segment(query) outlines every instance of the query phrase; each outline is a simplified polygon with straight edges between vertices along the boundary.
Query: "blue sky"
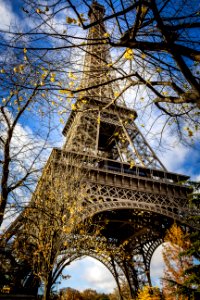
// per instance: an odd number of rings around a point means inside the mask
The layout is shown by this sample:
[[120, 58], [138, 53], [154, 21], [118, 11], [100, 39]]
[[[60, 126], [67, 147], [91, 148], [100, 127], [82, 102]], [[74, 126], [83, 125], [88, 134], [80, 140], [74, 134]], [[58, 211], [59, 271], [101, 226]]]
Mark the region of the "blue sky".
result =
[[[162, 149], [158, 149], [158, 155], [169, 171], [190, 175], [193, 180], [200, 180], [200, 152], [199, 143], [195, 143], [193, 147], [188, 147], [184, 144], [180, 144], [175, 135], [173, 136], [170, 131], [166, 131], [163, 137], [163, 145]], [[101, 292], [111, 292], [114, 287], [116, 286], [111, 274], [106, 269], [102, 264], [91, 258], [87, 258], [73, 263], [64, 271], [72, 277], [68, 280], [63, 282], [61, 286], [70, 286], [82, 290], [86, 288], [90, 288], [95, 289]], [[23, 12], [21, 8], [21, 0], [0, 0], [0, 13], [1, 17], [0, 24], [0, 28], [6, 29], [12, 23], [25, 28], [27, 24], [27, 17]], [[163, 264], [161, 256], [161, 248], [159, 248], [154, 255], [152, 261], [152, 273], [154, 284], [159, 284], [159, 277], [161, 276], [163, 268]], [[61, 134], [63, 125], [60, 124], [58, 130], [55, 134], [56, 146], [62, 139]], [[29, 130], [34, 130], [33, 123], [29, 122], [25, 124]], [[198, 132], [195, 137], [199, 142], [199, 133]], [[150, 144], [154, 142], [149, 140]], [[24, 127], [23, 130], [27, 130]]]

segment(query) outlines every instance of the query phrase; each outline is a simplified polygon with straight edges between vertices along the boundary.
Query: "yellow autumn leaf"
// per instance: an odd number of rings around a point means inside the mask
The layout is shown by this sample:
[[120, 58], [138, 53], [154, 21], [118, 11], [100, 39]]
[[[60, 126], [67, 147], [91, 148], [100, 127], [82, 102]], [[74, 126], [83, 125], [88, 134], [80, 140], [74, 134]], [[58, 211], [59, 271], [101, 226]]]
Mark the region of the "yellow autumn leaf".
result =
[[62, 94], [68, 94], [68, 91], [66, 90], [59, 90], [59, 93]]
[[63, 232], [65, 233], [69, 233], [71, 231], [69, 227], [63, 226]]
[[5, 73], [5, 71], [6, 70], [2, 69], [1, 68], [0, 73]]
[[23, 50], [24, 54], [26, 54], [27, 50], [25, 47]]
[[64, 121], [61, 117], [59, 120], [61, 124], [64, 124]]
[[19, 72], [23, 72], [24, 70], [24, 65], [22, 64], [20, 65], [19, 66]]
[[66, 21], [68, 24], [72, 24], [72, 23], [76, 24], [78, 22], [76, 20], [70, 17], [66, 17]]
[[163, 72], [161, 71], [163, 70], [159, 67], [155, 69], [157, 70], [156, 71], [159, 73]]
[[76, 105], [74, 104], [72, 104], [71, 107], [72, 110], [76, 110]]
[[69, 17], [66, 17], [66, 22], [69, 24], [73, 23], [73, 19]]
[[72, 80], [70, 83], [69, 81], [69, 86], [72, 87], [74, 86], [74, 82]]
[[37, 7], [36, 12], [39, 14], [43, 12], [38, 8]]
[[69, 72], [68, 75], [69, 78], [76, 80], [77, 78], [78, 77], [71, 72]]
[[167, 96], [169, 94], [167, 93], [169, 92], [165, 91], [164, 90], [163, 95]]
[[128, 240], [125, 240], [123, 243], [123, 245], [127, 245], [128, 244]]
[[119, 95], [119, 92], [114, 92], [114, 96], [116, 99]]
[[110, 37], [110, 34], [106, 32], [106, 33], [103, 34], [103, 37], [107, 38]]
[[129, 114], [129, 117], [133, 119], [134, 118], [135, 118], [134, 114]]
[[100, 116], [98, 116], [97, 119], [97, 124], [100, 124]]
[[142, 5], [141, 10], [142, 13], [145, 14], [147, 10], [147, 6]]
[[132, 159], [130, 162], [130, 169], [132, 169], [135, 165], [135, 163]]
[[144, 53], [142, 53], [141, 56], [141, 58], [144, 58], [142, 59], [146, 58], [146, 54]]
[[128, 60], [132, 60], [134, 56], [134, 53], [132, 49], [128, 48], [127, 48], [124, 54], [124, 58]]
[[68, 90], [67, 92], [68, 96], [72, 98], [74, 96], [72, 92]]
[[87, 102], [87, 100], [83, 99], [82, 100], [81, 99], [82, 103], [86, 104]]

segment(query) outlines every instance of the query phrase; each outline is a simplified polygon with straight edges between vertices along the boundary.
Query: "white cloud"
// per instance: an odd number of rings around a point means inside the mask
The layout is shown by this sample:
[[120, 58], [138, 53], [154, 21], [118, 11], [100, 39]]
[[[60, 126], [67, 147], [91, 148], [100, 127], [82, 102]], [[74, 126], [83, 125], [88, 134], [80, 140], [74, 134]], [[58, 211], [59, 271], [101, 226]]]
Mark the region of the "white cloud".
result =
[[162, 254], [163, 247], [161, 244], [155, 251], [153, 255], [151, 260], [150, 271], [151, 279], [154, 286], [160, 286], [160, 280], [163, 276], [163, 272], [164, 264]]
[[[38, 135], [33, 132], [32, 129], [27, 126], [23, 126], [19, 122], [15, 127], [11, 141], [10, 146], [10, 157], [11, 157], [9, 177], [9, 182], [8, 182], [10, 186], [14, 185], [30, 171], [30, 170], [35, 172], [29, 175], [26, 180], [26, 186], [29, 186], [30, 190], [25, 189], [23, 185], [19, 187], [10, 193], [7, 204], [3, 224], [2, 222], [0, 231], [5, 230], [27, 204], [31, 197], [31, 190], [33, 190], [40, 174], [41, 169], [46, 161], [49, 155], [50, 145], [43, 139]], [[1, 137], [5, 139], [7, 135], [7, 131], [8, 129], [5, 121], [2, 117], [0, 120], [0, 125], [2, 130]], [[13, 115], [9, 111], [5, 111], [7, 115], [7, 117], [12, 124], [14, 120]], [[0, 147], [0, 158], [2, 158], [4, 149]]]
[[0, 22], [0, 29], [4, 30], [8, 30], [8, 27], [9, 29], [11, 23], [15, 21], [18, 21], [18, 17], [17, 16], [12, 9], [11, 5], [10, 5], [9, 1], [0, 0], [0, 17], [1, 15]]
[[190, 149], [181, 144], [174, 143], [174, 145], [172, 142], [172, 147], [165, 151], [165, 152], [162, 158], [161, 158], [163, 163], [169, 171], [178, 172], [179, 169], [183, 167], [182, 166], [185, 161], [187, 155], [189, 154], [190, 150]]
[[[13, 8], [11, 4], [12, 0], [8, 1], [9, 0], [0, 0], [0, 17], [1, 15], [0, 22], [0, 30], [14, 32], [27, 32], [27, 30], [32, 28], [36, 26], [35, 22], [29, 16], [24, 13], [18, 5], [15, 5], [15, 11]], [[4, 33], [6, 34], [3, 34], [3, 38], [7, 41], [9, 41], [13, 39], [13, 35], [8, 33]], [[29, 40], [29, 36], [22, 35], [19, 40], [25, 44], [27, 44]], [[12, 53], [12, 50], [9, 51]], [[10, 53], [5, 53], [8, 54]]]
[[[199, 182], [200, 180], [200, 173], [199, 175], [195, 175], [193, 178], [193, 180]], [[199, 169], [199, 171], [200, 171], [200, 170]]]
[[90, 257], [86, 257], [75, 261], [65, 268], [64, 274], [68, 274], [72, 277], [66, 281], [62, 281], [60, 288], [67, 287], [69, 286], [78, 290], [82, 291], [89, 288], [96, 290], [99, 292], [103, 292], [108, 293], [112, 292], [116, 285], [115, 281], [112, 275], [104, 265], [100, 262]]
[[[0, 17], [1, 15], [0, 22], [0, 30], [11, 32], [22, 32], [27, 31], [27, 27], [28, 29], [32, 25], [32, 21], [24, 14], [20, 14], [20, 17], [13, 9], [11, 5], [11, 1], [1, 0], [0, 1]], [[9, 42], [13, 39], [13, 35], [9, 33], [1, 33], [1, 35], [5, 41]], [[9, 49], [6, 53], [1, 55], [2, 56], [0, 59], [3, 60], [6, 58], [8, 59], [8, 55], [11, 56], [12, 54], [12, 60], [13, 58], [13, 49]], [[24, 45], [28, 43], [29, 37], [23, 35], [20, 37], [21, 43], [22, 41]], [[17, 7], [19, 13], [20, 8], [16, 6]]]
[[[45, 139], [41, 138], [41, 136], [37, 133], [33, 132], [31, 128], [27, 126], [24, 126], [19, 123], [17, 123], [14, 130], [11, 141], [10, 146], [10, 155], [11, 159], [10, 172], [10, 184], [14, 182], [27, 173], [28, 170], [32, 168], [41, 168], [48, 157], [49, 151], [46, 151], [50, 146]], [[2, 132], [1, 137], [6, 138], [8, 130], [7, 125], [4, 119], [1, 119], [0, 122], [2, 128]], [[10, 120], [11, 123], [15, 122], [13, 116], [8, 110], [6, 112], [7, 116]], [[0, 149], [0, 155], [3, 155], [3, 149]]]
[[87, 280], [90, 285], [91, 286], [95, 286], [97, 290], [103, 290], [110, 291], [116, 286], [113, 284], [113, 280], [114, 280], [112, 276], [104, 266], [99, 262], [91, 258], [89, 258], [89, 263], [90, 265], [88, 269], [84, 272], [82, 277], [85, 278], [87, 278]]

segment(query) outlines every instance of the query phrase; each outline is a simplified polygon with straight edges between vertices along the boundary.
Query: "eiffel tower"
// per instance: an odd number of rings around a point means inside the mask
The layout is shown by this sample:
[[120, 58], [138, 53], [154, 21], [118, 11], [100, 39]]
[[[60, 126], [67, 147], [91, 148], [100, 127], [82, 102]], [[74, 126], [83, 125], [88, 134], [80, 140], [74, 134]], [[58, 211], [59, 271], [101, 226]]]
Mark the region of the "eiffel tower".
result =
[[[118, 254], [108, 260], [91, 249], [84, 253], [96, 258], [107, 266], [113, 275], [120, 290], [121, 287], [121, 278], [126, 278], [133, 297], [142, 286], [146, 284], [151, 285], [150, 268], [151, 259], [155, 250], [163, 241], [166, 231], [174, 221], [189, 226], [195, 226], [189, 218], [192, 214], [189, 208], [188, 195], [191, 191], [188, 186], [180, 183], [188, 180], [189, 176], [168, 172], [134, 122], [138, 115], [134, 109], [128, 108], [124, 102], [116, 97], [120, 92], [116, 83], [116, 79], [111, 67], [112, 62], [108, 46], [105, 42], [106, 28], [101, 21], [105, 12], [105, 7], [94, 1], [88, 14], [91, 23], [97, 21], [96, 25], [90, 28], [88, 35], [88, 40], [85, 52], [84, 68], [80, 88], [81, 92], [68, 119], [63, 131], [66, 141], [62, 149], [53, 149], [47, 165], [53, 164], [56, 172], [56, 162], [62, 157], [74, 157], [80, 164], [84, 170], [87, 187], [87, 195], [82, 204], [83, 208], [81, 212], [83, 219], [92, 218], [93, 224], [108, 220], [102, 231], [103, 236], [117, 248], [124, 244], [125, 257]], [[72, 253], [70, 260], [76, 259], [80, 254]], [[10, 227], [10, 231], [16, 229], [16, 223]]]

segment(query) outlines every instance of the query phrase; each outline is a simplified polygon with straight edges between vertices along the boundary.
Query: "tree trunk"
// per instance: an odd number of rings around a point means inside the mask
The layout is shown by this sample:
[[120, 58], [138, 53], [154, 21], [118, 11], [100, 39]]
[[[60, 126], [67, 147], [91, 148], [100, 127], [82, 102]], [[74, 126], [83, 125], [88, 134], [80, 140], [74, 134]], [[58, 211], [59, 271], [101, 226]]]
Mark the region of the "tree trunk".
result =
[[51, 275], [49, 275], [46, 282], [45, 281], [44, 289], [43, 300], [49, 300], [50, 298], [50, 294], [52, 283], [51, 279]]

